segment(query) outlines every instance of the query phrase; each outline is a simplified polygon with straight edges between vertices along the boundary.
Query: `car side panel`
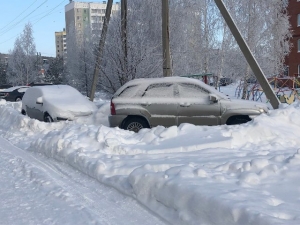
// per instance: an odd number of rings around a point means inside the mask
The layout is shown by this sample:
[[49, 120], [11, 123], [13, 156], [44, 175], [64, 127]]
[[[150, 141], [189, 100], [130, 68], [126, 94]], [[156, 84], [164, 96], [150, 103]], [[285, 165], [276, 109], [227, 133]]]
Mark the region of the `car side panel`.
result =
[[173, 104], [157, 103], [151, 103], [153, 104], [145, 105], [143, 106], [151, 116], [149, 118], [150, 125], [151, 127], [161, 125], [167, 127], [177, 125], [177, 109], [178, 105], [174, 103]]
[[178, 125], [182, 124], [183, 123], [189, 123], [197, 125], [218, 125], [220, 122], [220, 104], [218, 103], [211, 103], [208, 101], [206, 102], [202, 101], [198, 101], [200, 102], [196, 102], [184, 104], [181, 103], [179, 106], [178, 115]]
[[222, 115], [221, 116], [221, 124], [226, 124], [226, 122], [230, 117], [235, 116], [241, 115], [256, 116], [261, 115], [261, 114], [258, 110], [254, 109], [246, 109], [240, 108], [242, 109], [231, 109], [224, 111]]

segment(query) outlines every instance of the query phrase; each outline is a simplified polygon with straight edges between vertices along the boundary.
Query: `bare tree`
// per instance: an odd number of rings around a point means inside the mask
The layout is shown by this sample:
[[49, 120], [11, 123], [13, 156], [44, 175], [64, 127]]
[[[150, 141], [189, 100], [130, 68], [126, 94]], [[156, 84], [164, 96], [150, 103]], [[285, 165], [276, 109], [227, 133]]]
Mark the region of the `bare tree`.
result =
[[157, 5], [154, 4], [160, 2], [156, 0], [149, 2], [141, 2], [137, 0], [133, 0], [128, 4], [127, 27], [127, 52], [123, 50], [121, 22], [121, 16], [115, 14], [112, 18], [108, 32], [107, 40], [105, 48], [103, 63], [101, 66], [101, 75], [99, 83], [104, 90], [113, 93], [121, 86], [130, 80], [137, 78], [162, 76], [162, 65], [161, 40], [160, 35], [162, 34], [155, 31], [161, 30], [161, 26], [158, 22], [158, 18], [161, 18], [161, 12], [157, 10]]
[[25, 25], [25, 26], [22, 34], [18, 37], [17, 37], [14, 45], [14, 49], [10, 52], [11, 56], [8, 63], [8, 81], [15, 85], [24, 85], [35, 81], [37, 78], [39, 68], [37, 68], [36, 63], [36, 49], [34, 41], [33, 34], [32, 25], [29, 23]]
[[91, 88], [93, 74], [93, 70], [95, 62], [95, 48], [96, 48], [95, 44], [98, 39], [98, 35], [93, 35], [90, 27], [85, 27], [83, 34], [76, 32], [74, 27], [70, 26], [68, 30], [67, 41], [67, 49], [66, 70], [64, 74], [64, 82], [65, 82], [76, 88], [82, 92], [86, 93], [87, 97], [89, 95]]

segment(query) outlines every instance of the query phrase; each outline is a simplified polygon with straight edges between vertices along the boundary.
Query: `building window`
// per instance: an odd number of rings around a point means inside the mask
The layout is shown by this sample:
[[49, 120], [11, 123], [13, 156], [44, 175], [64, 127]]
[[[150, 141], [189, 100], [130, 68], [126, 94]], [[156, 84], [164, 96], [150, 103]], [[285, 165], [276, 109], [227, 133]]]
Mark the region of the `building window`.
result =
[[300, 14], [298, 14], [297, 17], [297, 25], [299, 28], [300, 24]]
[[296, 77], [299, 77], [300, 71], [300, 65], [298, 65], [298, 72], [296, 73], [298, 73]]
[[300, 39], [298, 39], [298, 52], [300, 52]]
[[79, 18], [81, 17], [77, 16], [77, 20], [81, 19]]

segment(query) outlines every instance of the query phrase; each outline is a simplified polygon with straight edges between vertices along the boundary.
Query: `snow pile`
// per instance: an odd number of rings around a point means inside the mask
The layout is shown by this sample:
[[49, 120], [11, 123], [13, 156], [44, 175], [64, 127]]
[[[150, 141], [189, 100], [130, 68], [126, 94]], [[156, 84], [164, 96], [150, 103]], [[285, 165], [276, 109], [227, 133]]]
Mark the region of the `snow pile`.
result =
[[268, 115], [261, 115], [249, 123], [237, 126], [218, 126], [212, 127], [184, 124], [178, 127], [145, 129], [137, 133], [107, 127], [107, 116], [109, 112], [109, 107], [108, 103], [103, 104], [94, 115], [87, 119], [68, 122], [63, 122], [48, 124], [31, 119], [20, 114], [18, 103], [12, 103], [0, 102], [0, 135], [21, 148], [40, 153], [68, 164], [103, 183], [113, 186], [122, 192], [135, 198], [151, 210], [167, 220], [172, 224], [238, 224], [242, 225], [253, 224], [296, 224], [300, 224], [300, 171], [300, 102], [287, 106], [283, 106], [277, 110], [271, 110]]

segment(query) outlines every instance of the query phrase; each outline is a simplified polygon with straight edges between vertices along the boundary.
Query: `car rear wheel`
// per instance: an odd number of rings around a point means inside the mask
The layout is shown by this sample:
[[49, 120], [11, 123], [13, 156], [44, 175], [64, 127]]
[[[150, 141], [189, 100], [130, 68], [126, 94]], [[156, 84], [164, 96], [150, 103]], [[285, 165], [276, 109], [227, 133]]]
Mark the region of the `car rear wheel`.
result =
[[132, 118], [128, 118], [125, 122], [122, 128], [126, 130], [128, 130], [132, 131], [137, 132], [142, 129], [145, 128], [149, 128], [149, 126], [146, 120], [142, 118], [138, 117], [130, 117]]
[[54, 121], [53, 120], [51, 116], [47, 113], [45, 113], [44, 118], [44, 122], [50, 123]]
[[21, 101], [23, 99], [20, 97], [18, 97], [14, 100], [17, 102]]

